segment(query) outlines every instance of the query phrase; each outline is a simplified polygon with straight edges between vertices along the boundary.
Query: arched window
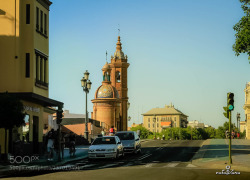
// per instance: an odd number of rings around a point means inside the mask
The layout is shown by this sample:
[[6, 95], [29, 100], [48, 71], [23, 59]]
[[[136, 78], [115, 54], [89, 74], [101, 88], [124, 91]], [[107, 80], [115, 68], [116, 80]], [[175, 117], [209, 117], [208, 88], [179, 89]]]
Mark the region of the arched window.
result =
[[120, 82], [120, 72], [118, 71], [116, 71], [116, 82]]

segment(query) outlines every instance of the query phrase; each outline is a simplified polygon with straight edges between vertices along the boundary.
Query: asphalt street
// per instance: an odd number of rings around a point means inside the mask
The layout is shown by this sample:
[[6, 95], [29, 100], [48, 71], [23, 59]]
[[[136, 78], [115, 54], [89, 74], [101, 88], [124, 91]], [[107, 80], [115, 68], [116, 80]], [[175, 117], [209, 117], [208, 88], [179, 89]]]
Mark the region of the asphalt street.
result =
[[[50, 178], [63, 180], [62, 179], [109, 179], [113, 178], [126, 179], [198, 179], [249, 179], [250, 173], [241, 172], [241, 175], [219, 175], [215, 173], [223, 171], [220, 169], [216, 170], [212, 169], [203, 169], [192, 164], [191, 159], [199, 149], [203, 141], [201, 140], [193, 140], [195, 141], [185, 140], [165, 141], [159, 140], [150, 140], [142, 143], [142, 152], [139, 154], [132, 155], [127, 155], [123, 158], [115, 160], [110, 159], [89, 161], [88, 159], [85, 159], [69, 163], [59, 169], [50, 171], [34, 171], [21, 175], [24, 177], [18, 177], [18, 179], [50, 179]], [[8, 179], [15, 178], [13, 177]]]

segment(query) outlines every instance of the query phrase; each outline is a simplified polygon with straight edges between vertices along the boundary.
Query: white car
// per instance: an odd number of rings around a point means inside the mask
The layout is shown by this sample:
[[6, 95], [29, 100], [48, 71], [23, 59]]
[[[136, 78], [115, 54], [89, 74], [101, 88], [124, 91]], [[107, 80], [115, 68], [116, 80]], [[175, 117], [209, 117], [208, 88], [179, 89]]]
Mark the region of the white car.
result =
[[88, 155], [89, 159], [106, 158], [119, 158], [120, 156], [124, 156], [123, 146], [118, 136], [105, 136], [103, 137], [99, 137], [94, 140], [89, 148]]

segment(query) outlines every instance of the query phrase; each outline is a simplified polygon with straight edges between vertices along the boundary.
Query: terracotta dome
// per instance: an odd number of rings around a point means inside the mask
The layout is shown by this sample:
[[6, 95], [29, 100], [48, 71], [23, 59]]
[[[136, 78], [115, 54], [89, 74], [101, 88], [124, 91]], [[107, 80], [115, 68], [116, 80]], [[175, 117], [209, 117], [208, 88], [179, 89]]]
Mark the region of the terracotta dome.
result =
[[103, 85], [102, 85], [97, 89], [95, 97], [98, 98], [119, 98], [119, 95], [117, 90], [116, 89], [116, 88], [109, 84], [105, 84]]
[[103, 66], [102, 70], [105, 71], [110, 70], [111, 69], [109, 64], [106, 62], [107, 63]]

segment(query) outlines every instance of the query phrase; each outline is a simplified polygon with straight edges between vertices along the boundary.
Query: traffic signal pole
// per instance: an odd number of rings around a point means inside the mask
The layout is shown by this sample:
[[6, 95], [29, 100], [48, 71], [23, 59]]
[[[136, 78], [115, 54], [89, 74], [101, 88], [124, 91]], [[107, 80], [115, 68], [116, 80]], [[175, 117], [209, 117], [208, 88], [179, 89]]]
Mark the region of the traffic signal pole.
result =
[[232, 163], [231, 150], [231, 135], [232, 137], [231, 130], [231, 111], [229, 111], [229, 162], [230, 166]]

